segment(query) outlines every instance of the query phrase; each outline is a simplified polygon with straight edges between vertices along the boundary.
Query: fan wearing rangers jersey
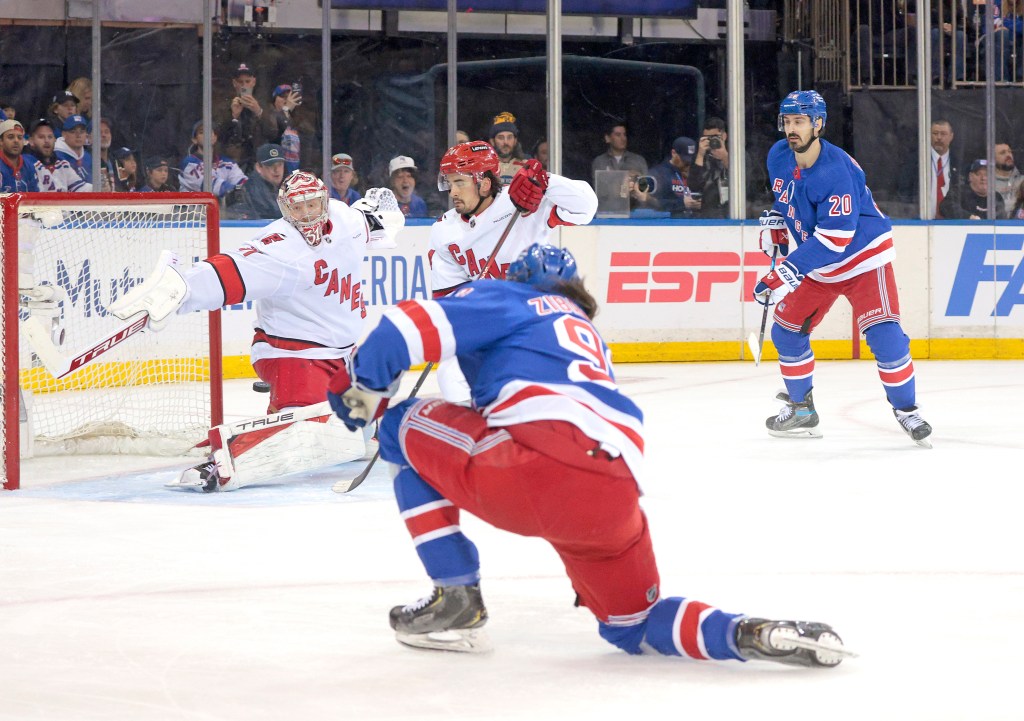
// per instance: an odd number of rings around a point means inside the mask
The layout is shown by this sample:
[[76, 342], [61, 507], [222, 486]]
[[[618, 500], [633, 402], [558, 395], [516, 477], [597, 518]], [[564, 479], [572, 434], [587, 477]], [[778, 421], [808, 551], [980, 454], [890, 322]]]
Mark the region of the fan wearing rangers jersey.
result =
[[[807, 666], [836, 666], [844, 654], [839, 637], [827, 624], [759, 619], [728, 613], [690, 598], [660, 597], [659, 575], [637, 482], [644, 452], [643, 413], [616, 385], [609, 349], [591, 323], [598, 305], [579, 280], [573, 255], [552, 245], [532, 244], [508, 268], [506, 281], [480, 280], [436, 301], [407, 301], [388, 311], [347, 365], [330, 382], [328, 399], [349, 427], [363, 426], [381, 413], [402, 372], [412, 364], [458, 358], [472, 389], [473, 409], [435, 399], [409, 399], [385, 411], [380, 428], [380, 456], [391, 464], [399, 510], [435, 590], [426, 599], [390, 610], [390, 622], [400, 642], [415, 647], [469, 652], [486, 650], [489, 644], [481, 629], [489, 618], [480, 593], [480, 566], [477, 548], [459, 528], [462, 509], [508, 532], [545, 539], [557, 550], [579, 600], [599, 619], [599, 633], [605, 640], [633, 654], [654, 652], [697, 659], [742, 660], [757, 658]], [[801, 638], [808, 646], [785, 645], [784, 638]]]
[[[180, 284], [183, 292], [171, 303], [179, 314], [253, 301], [257, 315], [250, 358], [259, 377], [270, 385], [269, 413], [324, 402], [327, 382], [350, 354], [363, 329], [366, 313], [362, 287], [362, 260], [368, 248], [396, 247], [390, 235], [405, 224], [390, 189], [373, 189], [351, 206], [330, 199], [325, 184], [311, 173], [296, 171], [283, 182], [277, 197], [283, 217], [270, 223], [253, 239], [236, 250], [216, 254], [180, 273], [171, 266], [152, 291]], [[150, 311], [150, 327], [158, 330], [167, 320], [170, 310], [152, 307], [153, 292], [147, 295], [146, 283], [110, 307], [116, 316], [128, 319], [141, 308]], [[179, 485], [204, 486], [204, 490], [227, 490], [209, 486], [216, 475], [212, 462], [193, 469], [201, 478], [184, 477]], [[384, 197], [395, 207], [384, 217]]]
[[809, 336], [840, 295], [850, 302], [859, 329], [874, 354], [880, 379], [899, 425], [918, 444], [930, 448], [931, 426], [922, 418], [917, 405], [914, 368], [908, 338], [902, 329], [896, 283], [891, 263], [895, 255], [891, 221], [878, 209], [865, 182], [865, 173], [849, 154], [820, 138], [828, 114], [824, 99], [816, 91], [795, 91], [780, 102], [778, 126], [787, 136], [771, 147], [767, 165], [776, 202], [761, 218], [761, 248], [772, 257], [774, 267], [754, 288], [755, 299], [767, 306], [776, 304], [771, 337], [777, 349], [786, 391], [778, 396], [785, 404], [778, 414], [765, 420], [769, 434], [779, 437], [821, 437], [812, 397], [814, 358]]
[[[526, 160], [505, 191], [499, 178], [499, 157], [491, 145], [481, 140], [456, 144], [446, 151], [440, 163], [438, 182], [439, 191], [447, 191], [454, 207], [443, 214], [431, 228], [428, 256], [431, 269], [431, 282], [435, 299], [448, 295], [464, 284], [481, 276], [495, 248], [517, 209], [523, 214], [513, 225], [485, 277], [503, 278], [509, 265], [531, 242], [547, 239], [558, 225], [585, 225], [593, 219], [598, 203], [596, 195], [588, 183], [548, 173], [537, 160]], [[442, 364], [438, 369], [438, 380], [444, 397], [453, 402], [466, 402], [469, 398], [467, 386], [455, 362]]]

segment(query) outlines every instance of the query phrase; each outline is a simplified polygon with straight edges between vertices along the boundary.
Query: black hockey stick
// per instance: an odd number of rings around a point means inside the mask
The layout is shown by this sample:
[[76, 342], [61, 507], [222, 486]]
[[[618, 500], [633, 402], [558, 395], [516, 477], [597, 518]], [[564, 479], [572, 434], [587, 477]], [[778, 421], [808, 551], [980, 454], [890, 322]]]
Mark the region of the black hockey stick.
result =
[[[346, 493], [363, 484], [380, 455], [379, 448], [366, 466], [355, 478], [347, 480], [340, 480], [332, 486], [332, 490], [338, 493]], [[498, 253], [509, 235], [517, 220], [522, 215], [522, 210], [517, 207], [483, 269], [473, 280], [480, 279], [486, 277], [494, 263]], [[434, 366], [433, 362], [429, 361], [406, 399], [411, 399], [415, 397]]]
[[[770, 305], [766, 300], [761, 322], [759, 336], [756, 337], [756, 345], [755, 342], [755, 336], [752, 331], [748, 337], [748, 345], [754, 357], [755, 367], [759, 366], [759, 362], [761, 358], [768, 314]], [[771, 262], [770, 272], [774, 270], [778, 252], [778, 245], [774, 246]]]

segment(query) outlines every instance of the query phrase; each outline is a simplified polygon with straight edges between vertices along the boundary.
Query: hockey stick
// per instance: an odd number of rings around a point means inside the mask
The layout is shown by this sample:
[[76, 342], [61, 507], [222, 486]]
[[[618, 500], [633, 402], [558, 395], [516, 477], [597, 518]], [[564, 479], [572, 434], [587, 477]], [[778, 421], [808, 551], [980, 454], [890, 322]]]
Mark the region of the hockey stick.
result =
[[[486, 277], [494, 263], [498, 253], [502, 247], [516, 222], [522, 214], [522, 210], [517, 207], [494, 248], [487, 262], [482, 270], [473, 280], [480, 279]], [[362, 484], [366, 479], [379, 457], [380, 453], [379, 448], [362, 472], [353, 479], [341, 479], [332, 486], [333, 491], [339, 493], [347, 493]], [[428, 362], [406, 400], [414, 398], [434, 366], [434, 362]]]
[[[766, 301], [761, 322], [759, 336], [752, 331], [747, 338], [748, 346], [754, 357], [755, 367], [759, 366], [763, 345], [769, 308], [769, 304]], [[774, 271], [778, 252], [778, 246], [776, 245], [773, 250], [771, 261], [770, 272]]]
[[50, 331], [37, 317], [31, 317], [23, 322], [23, 331], [34, 352], [48, 370], [57, 380], [79, 370], [146, 328], [150, 317], [147, 312], [141, 311], [122, 323], [117, 329], [91, 344], [84, 351], [74, 354], [65, 354], [59, 350], [50, 337]]

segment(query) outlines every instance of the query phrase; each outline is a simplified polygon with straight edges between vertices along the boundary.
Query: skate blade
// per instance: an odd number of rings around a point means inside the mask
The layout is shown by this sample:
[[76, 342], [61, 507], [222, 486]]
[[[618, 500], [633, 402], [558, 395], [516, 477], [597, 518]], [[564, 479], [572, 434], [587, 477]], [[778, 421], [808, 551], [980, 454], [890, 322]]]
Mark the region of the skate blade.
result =
[[780, 438], [821, 438], [823, 433], [816, 427], [811, 428], [799, 428], [787, 431], [779, 431], [768, 429], [769, 436]]
[[199, 479], [179, 478], [175, 480], [164, 484], [164, 488], [175, 489], [184, 489], [202, 492], [205, 482]]
[[772, 631], [769, 638], [770, 647], [779, 651], [792, 651], [798, 648], [811, 651], [815, 654], [818, 663], [824, 666], [836, 666], [845, 658], [857, 658], [858, 654], [846, 648], [838, 636], [825, 632], [817, 639], [801, 636], [796, 629], [782, 627]]
[[917, 445], [923, 448], [932, 449], [933, 447], [930, 441], [929, 436], [915, 441]]
[[396, 639], [404, 645], [416, 648], [467, 653], [486, 653], [494, 650], [489, 637], [483, 629], [460, 629], [433, 632], [422, 634], [411, 634], [396, 632]]

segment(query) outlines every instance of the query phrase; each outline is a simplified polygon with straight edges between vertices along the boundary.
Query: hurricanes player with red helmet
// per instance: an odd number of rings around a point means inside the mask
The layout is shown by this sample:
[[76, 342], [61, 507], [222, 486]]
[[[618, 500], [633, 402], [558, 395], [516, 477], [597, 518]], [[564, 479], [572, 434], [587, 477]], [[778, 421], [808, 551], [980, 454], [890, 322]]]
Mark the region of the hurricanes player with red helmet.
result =
[[[440, 162], [437, 188], [448, 193], [454, 207], [443, 214], [431, 228], [429, 256], [433, 297], [448, 295], [464, 284], [480, 276], [515, 211], [523, 213], [511, 230], [485, 277], [503, 279], [510, 264], [532, 243], [546, 243], [553, 229], [561, 225], [583, 225], [590, 222], [597, 210], [598, 200], [590, 184], [547, 172], [537, 160], [526, 160], [506, 190], [499, 179], [499, 157], [491, 145], [483, 141], [471, 141], [454, 145], [446, 151]], [[438, 367], [438, 379], [444, 397], [451, 402], [468, 402], [469, 388], [457, 365], [445, 361]]]
[[[376, 187], [350, 206], [330, 198], [326, 185], [312, 173], [297, 170], [282, 182], [277, 199], [283, 217], [272, 222], [242, 246], [210, 257], [185, 270], [168, 266], [110, 307], [117, 317], [129, 318], [143, 308], [149, 312], [151, 329], [158, 331], [171, 315], [218, 308], [252, 301], [257, 314], [250, 356], [257, 374], [270, 386], [269, 413], [316, 404], [325, 400], [327, 382], [351, 353], [364, 328], [365, 308], [361, 285], [363, 257], [368, 249], [396, 247], [393, 237], [404, 225], [404, 217], [391, 190]], [[219, 484], [214, 462], [210, 461], [186, 472], [175, 485], [229, 491], [240, 481]]]

